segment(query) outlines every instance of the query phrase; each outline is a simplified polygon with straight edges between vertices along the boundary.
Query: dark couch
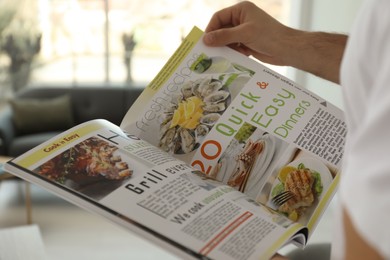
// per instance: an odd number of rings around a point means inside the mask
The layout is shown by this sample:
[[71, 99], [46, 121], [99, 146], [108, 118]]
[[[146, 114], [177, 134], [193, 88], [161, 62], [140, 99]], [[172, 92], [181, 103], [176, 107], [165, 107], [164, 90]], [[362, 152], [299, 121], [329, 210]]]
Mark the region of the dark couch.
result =
[[[19, 155], [65, 130], [71, 125], [75, 125], [93, 119], [106, 119], [117, 125], [120, 125], [122, 119], [132, 104], [143, 90], [141, 87], [74, 87], [70, 88], [64, 87], [35, 87], [28, 88], [17, 94], [14, 100], [20, 103], [20, 100], [29, 101], [37, 101], [38, 98], [41, 103], [43, 111], [24, 119], [20, 118], [15, 118], [15, 114], [20, 114], [13, 103], [7, 105], [0, 113], [0, 155], [14, 157]], [[61, 99], [62, 104], [65, 101], [69, 103], [68, 107], [57, 112], [45, 103]], [[45, 129], [44, 119], [50, 124], [53, 121], [58, 121], [55, 127], [51, 126]], [[33, 123], [28, 126], [23, 123], [31, 122], [31, 118]], [[56, 115], [55, 119], [50, 121], [50, 117]], [[34, 122], [42, 122], [38, 124], [34, 124]]]

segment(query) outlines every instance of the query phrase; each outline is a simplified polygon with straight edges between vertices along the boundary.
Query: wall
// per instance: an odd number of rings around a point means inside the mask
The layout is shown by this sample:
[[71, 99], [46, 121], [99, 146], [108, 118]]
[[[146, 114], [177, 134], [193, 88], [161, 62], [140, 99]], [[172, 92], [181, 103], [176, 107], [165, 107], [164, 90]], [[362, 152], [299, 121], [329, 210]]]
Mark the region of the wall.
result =
[[[341, 1], [337, 0], [292, 0], [291, 4], [292, 11], [290, 23], [292, 27], [313, 31], [323, 31], [348, 34], [358, 11], [363, 1], [364, 0], [345, 0]], [[287, 72], [288, 77], [292, 77], [294, 79], [301, 85], [306, 87], [319, 95], [325, 99], [342, 108], [342, 103], [341, 90], [340, 86], [307, 73], [292, 69]]]

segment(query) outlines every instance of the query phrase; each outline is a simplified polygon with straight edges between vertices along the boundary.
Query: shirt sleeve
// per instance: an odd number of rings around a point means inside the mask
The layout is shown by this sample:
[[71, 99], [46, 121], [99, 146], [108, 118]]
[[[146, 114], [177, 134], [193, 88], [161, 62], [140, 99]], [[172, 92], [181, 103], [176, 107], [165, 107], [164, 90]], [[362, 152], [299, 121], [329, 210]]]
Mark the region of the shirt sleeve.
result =
[[[375, 5], [370, 5], [373, 9], [370, 16], [365, 18], [368, 25], [365, 29], [359, 32], [360, 38], [366, 42], [350, 42], [356, 48], [360, 48], [358, 61], [366, 64], [354, 64], [358, 67], [366, 67], [361, 74], [354, 77], [363, 77], [365, 82], [370, 82], [369, 86], [364, 86], [365, 97], [363, 102], [350, 105], [350, 108], [361, 106], [365, 108], [355, 119], [354, 128], [348, 136], [347, 147], [344, 158], [344, 167], [341, 180], [340, 189], [341, 202], [348, 212], [355, 227], [366, 241], [386, 258], [390, 260], [390, 227], [388, 223], [390, 211], [390, 90], [390, 17], [384, 14], [390, 10], [390, 1], [378, 0]], [[353, 91], [354, 86], [344, 86], [349, 88], [345, 93]], [[363, 48], [360, 46], [368, 46]]]

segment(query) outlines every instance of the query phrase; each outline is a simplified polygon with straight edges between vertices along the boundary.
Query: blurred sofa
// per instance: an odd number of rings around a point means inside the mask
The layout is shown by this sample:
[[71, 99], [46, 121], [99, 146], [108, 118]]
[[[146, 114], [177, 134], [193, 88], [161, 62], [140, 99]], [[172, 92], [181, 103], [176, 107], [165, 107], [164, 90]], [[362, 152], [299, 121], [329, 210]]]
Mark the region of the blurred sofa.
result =
[[143, 87], [87, 87], [37, 87], [27, 88], [17, 94], [0, 112], [0, 155], [12, 157], [18, 156], [59, 133], [73, 126], [92, 119], [106, 119], [119, 126], [122, 119], [128, 110], [143, 90]]

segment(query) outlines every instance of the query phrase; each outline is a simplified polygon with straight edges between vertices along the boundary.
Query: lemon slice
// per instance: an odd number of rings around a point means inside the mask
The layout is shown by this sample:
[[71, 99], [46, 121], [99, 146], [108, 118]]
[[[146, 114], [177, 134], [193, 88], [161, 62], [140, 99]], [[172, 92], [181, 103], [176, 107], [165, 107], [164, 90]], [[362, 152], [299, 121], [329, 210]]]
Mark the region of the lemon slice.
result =
[[184, 127], [188, 129], [195, 129], [199, 124], [199, 122], [200, 118], [204, 115], [201, 112], [197, 111], [196, 111], [189, 120], [186, 121]]
[[179, 109], [175, 110], [173, 115], [171, 123], [170, 128], [177, 126], [180, 122], [181, 117], [181, 113]]
[[190, 119], [193, 114], [194, 114], [195, 110], [195, 103], [191, 100], [189, 100], [189, 101], [185, 103], [184, 108], [184, 117], [186, 120]]
[[193, 102], [195, 105], [195, 109], [196, 111], [199, 107], [203, 106], [204, 103], [201, 98], [200, 98], [196, 96], [191, 96], [193, 97], [190, 97], [186, 100]]
[[191, 120], [186, 121], [185, 125], [183, 127], [187, 129], [191, 129], [191, 130], [196, 128], [198, 124], [199, 123], [195, 120], [189, 119]]
[[185, 107], [184, 109], [185, 105], [184, 102], [180, 102], [178, 105], [178, 107], [179, 108], [175, 109], [179, 111], [182, 116], [184, 113]]
[[291, 212], [288, 216], [289, 219], [293, 221], [297, 221], [299, 217], [299, 213], [298, 215], [297, 210], [296, 212], [295, 210]]
[[285, 166], [281, 168], [278, 174], [278, 179], [283, 183], [285, 182], [288, 174], [293, 171], [297, 169], [296, 168], [292, 166]]

